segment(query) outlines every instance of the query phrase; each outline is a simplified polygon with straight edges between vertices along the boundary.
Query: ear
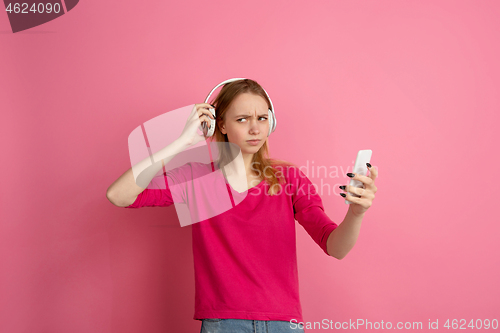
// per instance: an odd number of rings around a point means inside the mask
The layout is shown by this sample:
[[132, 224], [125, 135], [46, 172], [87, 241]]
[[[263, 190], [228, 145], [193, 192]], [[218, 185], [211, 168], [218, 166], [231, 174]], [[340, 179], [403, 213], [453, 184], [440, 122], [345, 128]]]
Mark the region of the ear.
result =
[[221, 125], [219, 121], [218, 124], [220, 130], [222, 134], [227, 134], [227, 132], [225, 128], [225, 124], [223, 122]]

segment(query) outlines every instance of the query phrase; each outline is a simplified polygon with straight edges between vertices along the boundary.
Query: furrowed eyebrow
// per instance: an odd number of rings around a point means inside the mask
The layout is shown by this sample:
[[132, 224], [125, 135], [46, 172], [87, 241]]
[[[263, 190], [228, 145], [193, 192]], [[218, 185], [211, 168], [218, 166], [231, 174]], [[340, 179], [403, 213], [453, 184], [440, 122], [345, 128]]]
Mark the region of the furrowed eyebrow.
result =
[[[237, 115], [239, 116], [235, 116], [235, 118], [247, 118], [251, 116], [249, 115]], [[259, 117], [266, 116], [268, 116], [268, 114], [260, 114]]]

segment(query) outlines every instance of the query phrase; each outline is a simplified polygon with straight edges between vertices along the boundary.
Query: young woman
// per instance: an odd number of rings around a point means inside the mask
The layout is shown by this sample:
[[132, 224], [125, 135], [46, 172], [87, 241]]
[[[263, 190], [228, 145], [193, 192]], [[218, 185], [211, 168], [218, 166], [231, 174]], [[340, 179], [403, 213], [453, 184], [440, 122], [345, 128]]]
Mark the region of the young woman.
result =
[[[223, 213], [192, 225], [193, 249], [195, 272], [195, 310], [194, 319], [202, 320], [201, 332], [253, 332], [257, 330], [264, 332], [304, 332], [296, 323], [303, 322], [300, 302], [296, 254], [295, 223], [296, 219], [326, 254], [341, 259], [350, 251], [356, 242], [364, 215], [372, 203], [377, 189], [374, 182], [378, 171], [370, 167], [370, 177], [352, 174], [347, 175], [364, 183], [365, 188], [352, 188], [348, 185], [340, 187], [343, 191], [358, 194], [359, 198], [341, 193], [344, 198], [352, 202], [342, 223], [338, 226], [325, 214], [321, 198], [308, 178], [293, 164], [269, 158], [267, 142], [272, 105], [266, 93], [258, 83], [249, 79], [242, 79], [225, 84], [212, 104], [203, 103], [195, 105], [180, 137], [169, 145], [153, 155], [153, 161], [163, 161], [148, 167], [149, 158], [129, 169], [108, 188], [107, 197], [114, 204], [121, 207], [136, 208], [147, 206], [168, 206], [174, 202], [169, 186], [145, 188], [151, 183], [159, 180], [167, 184], [166, 178], [179, 170], [194, 174], [204, 168], [210, 172], [210, 166], [197, 163], [189, 163], [175, 170], [154, 177], [174, 155], [207, 138], [197, 132], [202, 122], [210, 125], [210, 119], [216, 119], [216, 126], [212, 141], [237, 145], [240, 149], [243, 162], [238, 168], [244, 170], [247, 194], [243, 201]], [[223, 150], [228, 146], [221, 145], [220, 158], [217, 163], [221, 170], [230, 169], [231, 152]], [[208, 109], [215, 107], [215, 118]], [[232, 183], [228, 182], [228, 190]]]

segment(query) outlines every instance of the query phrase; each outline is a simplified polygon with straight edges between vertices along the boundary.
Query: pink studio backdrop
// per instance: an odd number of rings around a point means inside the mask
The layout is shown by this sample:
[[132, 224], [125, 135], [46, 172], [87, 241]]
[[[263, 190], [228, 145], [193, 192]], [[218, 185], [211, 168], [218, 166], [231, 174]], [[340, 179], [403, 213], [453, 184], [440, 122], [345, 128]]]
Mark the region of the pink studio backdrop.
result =
[[[499, 58], [500, 4], [496, 1], [377, 1], [251, 2], [217, 1], [147, 2], [86, 0], [79, 3], [71, 12], [40, 26], [13, 35], [5, 12], [0, 13], [0, 90], [2, 171], [0, 242], [0, 332], [199, 332], [201, 322], [194, 320], [194, 277], [190, 226], [181, 228], [173, 207], [130, 210], [113, 206], [105, 197], [107, 187], [130, 167], [127, 143], [128, 134], [140, 124], [168, 111], [203, 101], [215, 84], [232, 77], [249, 77], [262, 84], [273, 100], [278, 120], [277, 130], [269, 139], [271, 155], [308, 168], [306, 174], [318, 186], [327, 214], [340, 224], [348, 208], [339, 193], [359, 149], [373, 149], [372, 164], [379, 169], [376, 199], [364, 218], [361, 233], [354, 249], [342, 261], [326, 256], [297, 222], [300, 291], [305, 322], [366, 320], [375, 323], [421, 322], [427, 332], [429, 319], [442, 329], [447, 319], [500, 320], [498, 198], [494, 172], [498, 163]], [[358, 331], [373, 331], [363, 325]]]

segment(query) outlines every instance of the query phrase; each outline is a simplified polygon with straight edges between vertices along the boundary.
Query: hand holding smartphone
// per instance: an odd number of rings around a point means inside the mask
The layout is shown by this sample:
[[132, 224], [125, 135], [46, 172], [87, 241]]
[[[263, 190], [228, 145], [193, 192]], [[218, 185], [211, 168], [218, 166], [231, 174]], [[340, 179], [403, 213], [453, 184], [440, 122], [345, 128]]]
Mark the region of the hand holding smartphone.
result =
[[[367, 175], [368, 167], [367, 169], [366, 163], [370, 163], [370, 161], [372, 154], [372, 150], [359, 150], [357, 155], [353, 169], [352, 173], [359, 174], [365, 176]], [[364, 184], [357, 180], [351, 179], [349, 185], [360, 188], [364, 188]], [[357, 195], [349, 192], [348, 194], [355, 197], [361, 197]], [[352, 202], [346, 199], [345, 202], [347, 204], [351, 204]]]

